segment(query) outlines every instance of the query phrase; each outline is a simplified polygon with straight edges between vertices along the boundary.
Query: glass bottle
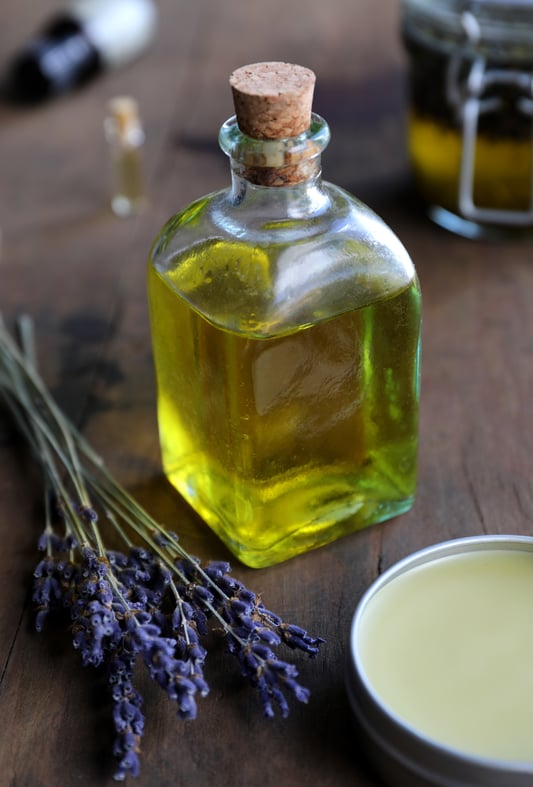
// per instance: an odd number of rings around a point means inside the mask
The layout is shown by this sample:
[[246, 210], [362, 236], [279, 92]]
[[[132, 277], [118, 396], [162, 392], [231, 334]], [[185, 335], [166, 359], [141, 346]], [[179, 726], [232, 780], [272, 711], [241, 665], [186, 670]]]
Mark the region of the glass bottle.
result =
[[139, 113], [138, 103], [134, 98], [127, 96], [117, 96], [108, 102], [108, 113], [104, 121], [104, 131], [109, 146], [111, 202], [111, 208], [117, 216], [125, 217], [137, 214], [145, 207], [146, 201], [144, 182], [142, 154], [145, 137]]
[[203, 197], [169, 220], [154, 242], [149, 266], [148, 284], [155, 366], [158, 386], [158, 417], [164, 470], [169, 480], [243, 563], [255, 567], [270, 565], [410, 509], [415, 494], [419, 381], [420, 293], [414, 266], [401, 242], [376, 214], [339, 187], [322, 181], [320, 155], [330, 139], [328, 124], [311, 110], [314, 74], [306, 68], [282, 63], [261, 63], [239, 69], [230, 77], [237, 115], [223, 124], [218, 141], [231, 162], [231, 187]]
[[403, 0], [402, 31], [409, 58], [409, 102], [408, 139], [414, 177], [419, 191], [429, 207], [429, 214], [437, 223], [457, 233], [472, 237], [497, 237], [513, 234], [529, 234], [533, 223], [533, 0], [444, 0], [438, 3], [428, 0]]

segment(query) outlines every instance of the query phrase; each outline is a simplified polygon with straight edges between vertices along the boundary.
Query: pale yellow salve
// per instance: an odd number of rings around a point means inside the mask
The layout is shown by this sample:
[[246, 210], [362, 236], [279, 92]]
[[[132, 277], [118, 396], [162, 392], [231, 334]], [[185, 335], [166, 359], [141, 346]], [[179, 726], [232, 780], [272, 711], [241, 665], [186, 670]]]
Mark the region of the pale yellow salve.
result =
[[495, 759], [533, 762], [533, 553], [525, 550], [497, 549], [444, 557], [413, 569], [393, 579], [371, 598], [360, 620], [358, 644], [363, 671], [372, 687], [386, 707], [418, 731], [439, 743], [476, 755]]

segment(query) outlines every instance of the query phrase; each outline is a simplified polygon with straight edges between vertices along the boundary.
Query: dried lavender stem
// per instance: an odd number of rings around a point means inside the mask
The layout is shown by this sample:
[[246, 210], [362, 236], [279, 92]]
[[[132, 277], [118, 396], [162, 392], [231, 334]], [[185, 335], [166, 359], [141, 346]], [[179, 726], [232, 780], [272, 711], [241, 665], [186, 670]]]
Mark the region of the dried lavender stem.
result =
[[[33, 598], [37, 609], [36, 626], [40, 631], [44, 621], [55, 608], [70, 609], [73, 646], [80, 651], [83, 665], [107, 666], [116, 736], [114, 747], [117, 764], [115, 779], [120, 781], [139, 772], [140, 742], [144, 727], [140, 694], [133, 684], [134, 666], [139, 657], [145, 663], [151, 676], [176, 704], [179, 718], [193, 719], [196, 715], [196, 696], [204, 697], [210, 691], [202, 672], [207, 653], [199, 639], [208, 632], [208, 621], [214, 621], [225, 635], [226, 650], [237, 659], [241, 673], [258, 691], [265, 715], [273, 717], [276, 706], [284, 716], [288, 713], [288, 696], [307, 703], [310, 693], [298, 683], [296, 666], [279, 659], [275, 649], [281, 645], [315, 656], [323, 640], [309, 636], [304, 629], [287, 623], [264, 607], [259, 597], [230, 575], [231, 569], [226, 562], [213, 562], [203, 566], [181, 546], [176, 535], [154, 520], [111, 475], [103, 462], [54, 401], [36, 370], [33, 328], [30, 318], [19, 320], [20, 349], [6, 330], [0, 314], [0, 393], [43, 470], [47, 495], [44, 508], [45, 526], [38, 545], [46, 554], [36, 567]], [[129, 553], [108, 551], [99, 525], [97, 505]], [[56, 536], [49, 491], [54, 492], [57, 512], [64, 523], [64, 538]], [[144, 547], [136, 546], [127, 531], [139, 538]]]
[[[58, 429], [66, 448], [71, 463], [62, 458], [63, 464], [71, 469], [70, 475], [79, 497], [83, 505], [88, 505], [88, 497], [83, 482], [83, 478], [79, 461], [70, 430], [63, 415], [48, 392], [37, 372], [33, 323], [27, 315], [21, 315], [16, 322], [21, 336], [22, 352], [18, 350], [17, 346], [11, 339], [1, 321], [2, 336], [19, 371], [13, 378], [15, 382], [19, 384], [17, 390], [25, 407], [34, 420], [37, 420], [37, 412], [31, 406], [32, 400], [27, 388], [24, 384], [23, 375], [42, 400]], [[38, 425], [49, 441], [54, 444], [54, 449], [60, 454], [58, 443], [52, 436], [47, 424], [42, 422]], [[34, 433], [39, 434], [37, 428]]]

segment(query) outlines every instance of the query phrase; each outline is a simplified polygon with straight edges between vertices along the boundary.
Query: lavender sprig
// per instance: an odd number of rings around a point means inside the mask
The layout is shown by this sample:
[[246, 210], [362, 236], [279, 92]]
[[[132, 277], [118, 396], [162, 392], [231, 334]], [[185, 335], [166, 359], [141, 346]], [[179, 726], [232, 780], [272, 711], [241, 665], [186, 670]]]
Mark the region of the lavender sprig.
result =
[[[36, 458], [43, 474], [45, 493], [45, 526], [37, 546], [44, 554], [34, 572], [33, 600], [36, 608], [36, 628], [41, 631], [48, 617], [58, 610], [68, 611], [73, 645], [85, 666], [106, 668], [115, 734], [113, 752], [117, 762], [114, 778], [119, 782], [139, 773], [141, 744], [145, 721], [142, 711], [142, 697], [133, 682], [137, 662], [145, 664], [150, 676], [174, 703], [178, 718], [195, 719], [198, 700], [208, 695], [209, 687], [204, 674], [207, 652], [201, 641], [213, 627], [223, 634], [227, 652], [236, 658], [240, 672], [257, 691], [265, 716], [288, 715], [290, 699], [308, 703], [310, 691], [299, 683], [297, 666], [280, 658], [277, 651], [281, 646], [316, 657], [323, 639], [309, 635], [302, 627], [286, 622], [263, 605], [262, 599], [233, 576], [228, 562], [213, 561], [203, 565], [183, 548], [177, 535], [156, 522], [108, 472], [104, 463], [55, 403], [36, 369], [32, 322], [26, 317], [19, 321], [20, 343], [16, 342], [3, 325], [0, 314], [0, 393]], [[111, 550], [105, 544], [100, 521], [122, 542], [122, 550]]]

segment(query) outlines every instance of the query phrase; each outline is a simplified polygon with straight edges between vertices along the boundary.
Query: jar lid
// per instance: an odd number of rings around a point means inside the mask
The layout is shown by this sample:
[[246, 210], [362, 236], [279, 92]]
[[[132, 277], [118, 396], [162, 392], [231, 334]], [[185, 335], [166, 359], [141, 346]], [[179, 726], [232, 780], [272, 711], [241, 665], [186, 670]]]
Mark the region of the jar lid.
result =
[[533, 660], [532, 656], [533, 622], [530, 612], [533, 594], [533, 538], [524, 536], [484, 536], [452, 540], [420, 551], [394, 565], [373, 583], [360, 601], [352, 622], [346, 684], [354, 715], [371, 760], [386, 783], [392, 787], [414, 787], [419, 784], [470, 787], [527, 787], [533, 779]]
[[402, 0], [403, 20], [403, 28], [405, 32], [429, 43], [436, 49], [447, 50], [455, 49], [458, 44], [473, 48], [475, 52], [523, 60], [533, 60], [531, 45], [533, 41], [533, 0], [458, 0], [443, 0], [439, 3], [432, 0]]

